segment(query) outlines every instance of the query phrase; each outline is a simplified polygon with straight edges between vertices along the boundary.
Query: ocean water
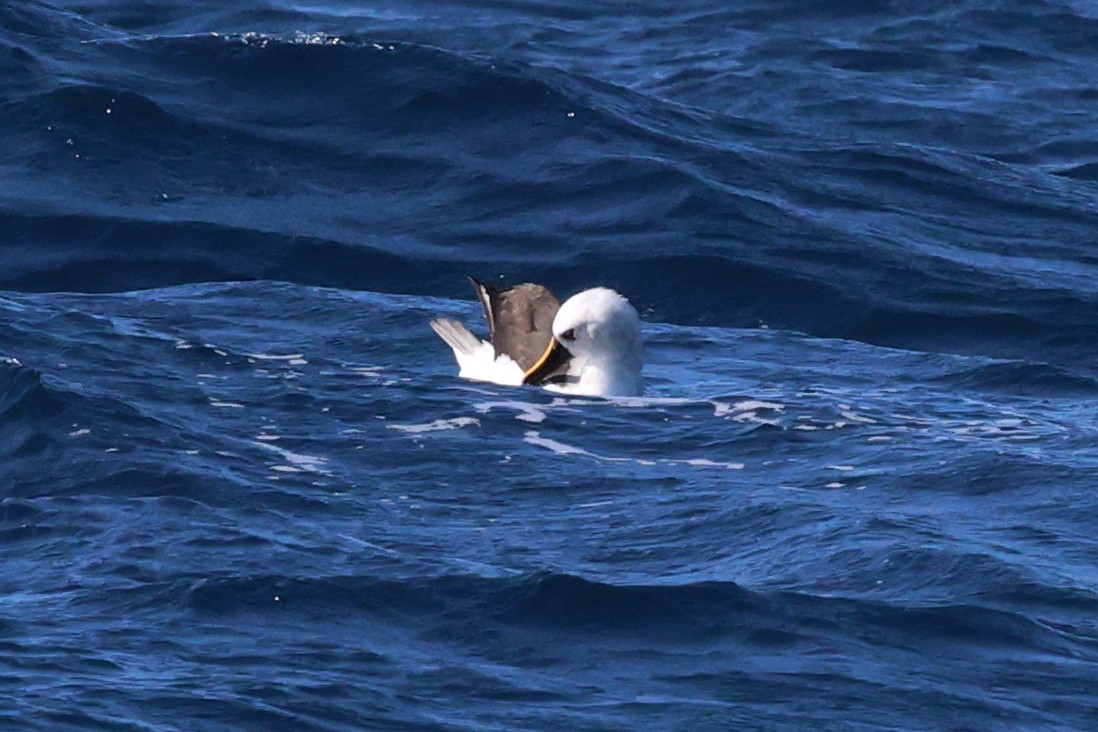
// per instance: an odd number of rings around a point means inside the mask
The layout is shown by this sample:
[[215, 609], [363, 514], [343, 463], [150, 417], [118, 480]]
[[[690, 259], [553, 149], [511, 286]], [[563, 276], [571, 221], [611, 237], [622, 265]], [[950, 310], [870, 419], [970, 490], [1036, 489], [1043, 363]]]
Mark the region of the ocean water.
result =
[[[686, 0], [682, 2], [241, 0], [4, 0], [0, 23], [0, 730], [1096, 730], [1098, 722], [1098, 9], [1082, 1]], [[483, 326], [466, 278], [547, 284], [561, 297], [600, 283], [626, 293], [645, 318], [647, 396], [639, 399], [574, 398], [458, 380], [450, 351], [426, 326], [438, 314]]]

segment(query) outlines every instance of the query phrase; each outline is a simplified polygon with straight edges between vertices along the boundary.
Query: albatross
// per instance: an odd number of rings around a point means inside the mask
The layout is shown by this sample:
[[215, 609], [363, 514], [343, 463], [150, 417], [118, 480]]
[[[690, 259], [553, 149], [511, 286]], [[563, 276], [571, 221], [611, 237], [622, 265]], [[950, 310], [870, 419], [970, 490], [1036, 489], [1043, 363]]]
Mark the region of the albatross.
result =
[[598, 396], [640, 396], [644, 387], [642, 374], [643, 354], [638, 313], [625, 297], [610, 288], [598, 287], [582, 291], [561, 304], [546, 287], [530, 283], [504, 288], [484, 284], [470, 277], [484, 310], [490, 333], [489, 341], [480, 340], [461, 323], [448, 317], [431, 320], [430, 327], [452, 348], [459, 367], [459, 377], [511, 386], [531, 384], [566, 394]]

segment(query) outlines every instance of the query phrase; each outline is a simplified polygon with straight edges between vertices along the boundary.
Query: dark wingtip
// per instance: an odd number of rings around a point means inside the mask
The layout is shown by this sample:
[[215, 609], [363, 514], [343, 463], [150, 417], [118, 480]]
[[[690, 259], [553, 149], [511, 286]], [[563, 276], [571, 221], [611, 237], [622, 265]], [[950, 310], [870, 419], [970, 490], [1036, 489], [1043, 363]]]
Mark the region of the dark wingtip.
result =
[[467, 278], [474, 287], [478, 294], [478, 297], [485, 297], [497, 294], [503, 289], [497, 285], [487, 284], [471, 276], [467, 276]]
[[495, 327], [495, 321], [491, 303], [492, 291], [482, 282], [471, 276], [466, 276], [474, 287], [477, 297], [481, 304], [483, 309], [485, 319], [489, 327], [490, 339], [494, 339]]

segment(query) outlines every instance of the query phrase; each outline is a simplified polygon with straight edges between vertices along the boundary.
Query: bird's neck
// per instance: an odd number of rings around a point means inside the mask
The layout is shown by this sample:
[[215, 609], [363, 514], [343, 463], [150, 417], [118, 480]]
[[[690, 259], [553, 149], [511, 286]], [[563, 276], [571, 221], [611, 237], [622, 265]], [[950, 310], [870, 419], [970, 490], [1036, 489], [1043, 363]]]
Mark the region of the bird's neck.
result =
[[578, 372], [577, 393], [600, 395], [618, 395], [622, 396], [639, 395], [643, 389], [640, 375], [641, 367], [640, 359], [630, 352], [615, 359], [607, 358], [587, 357]]

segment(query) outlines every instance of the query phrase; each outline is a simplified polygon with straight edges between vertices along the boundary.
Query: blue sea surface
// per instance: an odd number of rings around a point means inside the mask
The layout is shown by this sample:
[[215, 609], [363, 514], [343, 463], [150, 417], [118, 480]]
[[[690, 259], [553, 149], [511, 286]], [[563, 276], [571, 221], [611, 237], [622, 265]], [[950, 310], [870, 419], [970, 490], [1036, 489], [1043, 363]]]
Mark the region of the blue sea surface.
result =
[[[156, 0], [4, 0], [0, 23], [0, 730], [167, 732], [265, 730], [1096, 730], [1098, 722], [1098, 6], [1079, 0], [776, 0], [589, 3], [576, 0]], [[460, 380], [451, 352], [426, 325], [439, 314], [485, 329], [466, 274], [499, 283], [542, 282], [562, 297], [602, 284], [627, 294], [645, 320], [647, 396], [627, 399], [579, 398]]]

